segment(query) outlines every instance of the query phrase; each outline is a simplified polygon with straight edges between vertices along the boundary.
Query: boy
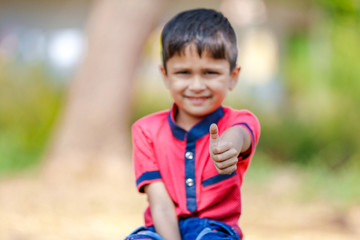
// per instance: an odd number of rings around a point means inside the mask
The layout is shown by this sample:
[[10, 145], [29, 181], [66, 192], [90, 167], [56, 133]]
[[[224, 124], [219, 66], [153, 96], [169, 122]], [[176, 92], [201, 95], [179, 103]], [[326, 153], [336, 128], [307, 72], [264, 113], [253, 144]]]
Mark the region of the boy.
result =
[[165, 84], [172, 96], [174, 103], [171, 110], [155, 113], [138, 120], [132, 127], [134, 164], [138, 190], [147, 194], [149, 206], [145, 212], [145, 225], [132, 233], [127, 239], [163, 239], [170, 240], [187, 239], [242, 239], [242, 233], [238, 225], [241, 209], [240, 189], [243, 176], [254, 153], [260, 133], [260, 126], [256, 117], [247, 110], [235, 110], [221, 105], [228, 91], [235, 87], [240, 69], [236, 64], [237, 52], [235, 33], [227, 19], [219, 12], [207, 9], [196, 9], [180, 13], [166, 24], [162, 33], [162, 51], [163, 63], [161, 70]]

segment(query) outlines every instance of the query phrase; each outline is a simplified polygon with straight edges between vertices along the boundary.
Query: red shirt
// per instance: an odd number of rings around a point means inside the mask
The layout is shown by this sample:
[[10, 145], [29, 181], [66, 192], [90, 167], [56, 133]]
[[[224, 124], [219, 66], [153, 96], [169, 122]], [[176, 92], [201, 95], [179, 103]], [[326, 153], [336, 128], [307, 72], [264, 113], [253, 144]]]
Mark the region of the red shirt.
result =
[[[168, 192], [175, 204], [178, 218], [196, 217], [213, 219], [226, 223], [234, 228], [242, 236], [238, 223], [241, 212], [241, 196], [240, 189], [244, 174], [254, 153], [260, 134], [260, 127], [258, 119], [250, 112], [246, 110], [236, 110], [222, 106], [192, 127], [191, 131], [186, 131], [177, 125], [174, 120], [176, 105], [172, 109], [152, 114], [139, 119], [132, 127], [133, 147], [133, 156], [137, 188], [141, 193], [146, 184], [162, 180]], [[248, 153], [239, 156], [237, 171], [229, 175], [219, 175], [209, 154], [209, 128], [212, 123], [217, 123], [220, 135], [231, 126], [240, 125], [247, 129], [251, 137], [251, 148]], [[145, 212], [145, 226], [153, 226], [153, 224], [149, 206]]]

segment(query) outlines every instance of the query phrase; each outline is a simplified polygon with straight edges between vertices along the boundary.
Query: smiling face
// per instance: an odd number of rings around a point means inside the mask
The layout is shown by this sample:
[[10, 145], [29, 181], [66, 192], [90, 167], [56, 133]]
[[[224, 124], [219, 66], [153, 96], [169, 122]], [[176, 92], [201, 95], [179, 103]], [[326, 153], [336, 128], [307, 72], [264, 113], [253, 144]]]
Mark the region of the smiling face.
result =
[[205, 50], [200, 57], [197, 50], [194, 45], [188, 45], [184, 50], [183, 54], [179, 55], [175, 55], [168, 60], [166, 64], [166, 72], [163, 66], [161, 69], [165, 84], [169, 90], [178, 108], [178, 112], [175, 119], [177, 124], [187, 130], [199, 121], [217, 109], [221, 105], [225, 98], [228, 90], [230, 90], [236, 85], [240, 67], [237, 67], [230, 73], [230, 63], [225, 59], [215, 59], [209, 55]]

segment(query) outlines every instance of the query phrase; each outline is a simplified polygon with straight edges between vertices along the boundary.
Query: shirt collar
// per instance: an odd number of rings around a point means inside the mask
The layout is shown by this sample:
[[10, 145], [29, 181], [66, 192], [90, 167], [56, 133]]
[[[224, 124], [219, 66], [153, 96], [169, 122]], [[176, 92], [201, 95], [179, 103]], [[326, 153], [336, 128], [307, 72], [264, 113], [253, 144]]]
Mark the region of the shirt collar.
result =
[[173, 106], [168, 116], [168, 120], [173, 136], [179, 140], [184, 141], [186, 136], [187, 137], [187, 141], [195, 141], [200, 138], [209, 133], [209, 128], [212, 123], [216, 123], [223, 117], [224, 113], [222, 106], [221, 106], [213, 112], [203, 119], [197, 123], [191, 128], [189, 132], [188, 132], [176, 124], [174, 118], [176, 111], [178, 110], [176, 105], [174, 103]]

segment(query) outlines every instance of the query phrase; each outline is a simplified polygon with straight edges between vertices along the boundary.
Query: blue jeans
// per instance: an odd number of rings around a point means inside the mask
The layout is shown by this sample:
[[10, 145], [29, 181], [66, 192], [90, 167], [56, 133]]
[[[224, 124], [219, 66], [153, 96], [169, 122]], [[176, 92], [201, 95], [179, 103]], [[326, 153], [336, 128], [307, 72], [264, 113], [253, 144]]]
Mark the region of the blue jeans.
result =
[[[182, 239], [187, 240], [220, 240], [218, 239], [227, 240], [240, 240], [240, 238], [236, 231], [228, 225], [224, 223], [218, 221], [202, 218], [190, 218], [186, 219], [179, 220], [179, 228]], [[138, 239], [147, 240], [164, 240], [160, 235], [156, 233], [154, 227], [140, 227], [129, 235], [125, 240], [134, 240]]]

